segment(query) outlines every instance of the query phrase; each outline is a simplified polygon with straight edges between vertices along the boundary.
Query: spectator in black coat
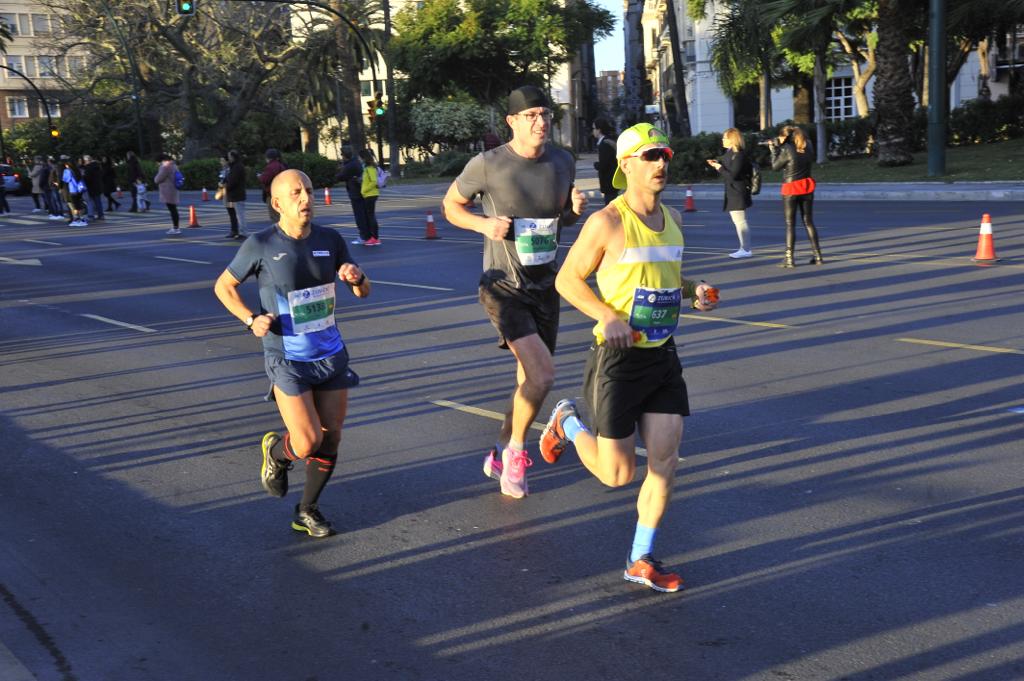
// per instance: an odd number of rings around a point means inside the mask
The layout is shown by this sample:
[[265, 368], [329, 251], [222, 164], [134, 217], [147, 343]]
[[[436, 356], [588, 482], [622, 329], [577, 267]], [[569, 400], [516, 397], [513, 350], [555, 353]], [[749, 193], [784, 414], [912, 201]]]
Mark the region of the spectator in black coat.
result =
[[130, 151], [126, 155], [126, 172], [132, 198], [130, 212], [136, 212], [139, 210], [137, 196], [137, 185], [141, 183], [145, 186], [145, 181], [139, 160], [134, 152]]
[[362, 193], [362, 178], [364, 167], [362, 162], [350, 146], [346, 145], [342, 147], [342, 166], [336, 176], [336, 181], [345, 183], [346, 190], [350, 201], [359, 235], [360, 236], [351, 243], [361, 245], [371, 238], [367, 222], [365, 203]]
[[104, 220], [104, 214], [102, 201], [103, 193], [103, 169], [99, 162], [88, 155], [82, 157], [82, 175], [89, 201], [93, 209], [91, 217], [95, 220]]
[[104, 155], [101, 160], [103, 193], [107, 200], [107, 211], [113, 211], [119, 209], [120, 203], [114, 198], [114, 194], [119, 188], [117, 182], [116, 170], [113, 162], [110, 156]]
[[594, 122], [592, 133], [597, 141], [596, 146], [598, 154], [598, 161], [593, 165], [598, 172], [600, 190], [604, 197], [604, 202], [606, 206], [619, 194], [612, 184], [612, 180], [617, 166], [615, 133], [614, 128], [607, 119], [598, 117]]
[[737, 128], [729, 128], [723, 133], [722, 144], [726, 151], [718, 160], [710, 159], [706, 162], [717, 170], [724, 182], [725, 190], [722, 210], [728, 212], [735, 226], [739, 242], [739, 250], [730, 254], [730, 258], [747, 258], [752, 256], [748, 224], [746, 219], [745, 210], [752, 205], [751, 184], [753, 172], [752, 164], [744, 148], [744, 141], [742, 135]]

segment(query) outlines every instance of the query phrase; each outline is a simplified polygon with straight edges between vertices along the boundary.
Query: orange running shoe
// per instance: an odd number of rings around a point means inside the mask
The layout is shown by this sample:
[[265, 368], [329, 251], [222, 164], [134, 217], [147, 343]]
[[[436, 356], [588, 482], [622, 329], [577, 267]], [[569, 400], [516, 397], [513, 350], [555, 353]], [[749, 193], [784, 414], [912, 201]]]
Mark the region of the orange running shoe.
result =
[[661, 562], [652, 558], [650, 554], [645, 554], [626, 568], [623, 575], [625, 580], [645, 585], [654, 590], [661, 592], [670, 593], [679, 591], [683, 585], [683, 581], [679, 575], [664, 570]]
[[539, 448], [543, 459], [549, 464], [555, 464], [571, 441], [566, 438], [562, 425], [563, 421], [570, 416], [577, 416], [576, 406], [573, 400], [563, 399], [557, 403], [541, 435]]

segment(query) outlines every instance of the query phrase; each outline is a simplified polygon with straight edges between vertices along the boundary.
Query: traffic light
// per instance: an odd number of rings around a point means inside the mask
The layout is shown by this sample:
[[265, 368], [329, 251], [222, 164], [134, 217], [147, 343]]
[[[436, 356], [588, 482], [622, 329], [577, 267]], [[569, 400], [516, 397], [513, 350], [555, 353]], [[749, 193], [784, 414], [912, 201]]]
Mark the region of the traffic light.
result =
[[50, 136], [55, 140], [60, 138], [61, 134], [59, 130], [56, 126], [52, 125], [51, 124], [49, 132]]
[[195, 0], [175, 0], [176, 4], [177, 14], [182, 15], [194, 15], [196, 12]]
[[386, 109], [382, 101], [382, 96], [378, 93], [375, 98], [373, 105], [373, 114], [376, 116], [382, 116], [386, 113]]

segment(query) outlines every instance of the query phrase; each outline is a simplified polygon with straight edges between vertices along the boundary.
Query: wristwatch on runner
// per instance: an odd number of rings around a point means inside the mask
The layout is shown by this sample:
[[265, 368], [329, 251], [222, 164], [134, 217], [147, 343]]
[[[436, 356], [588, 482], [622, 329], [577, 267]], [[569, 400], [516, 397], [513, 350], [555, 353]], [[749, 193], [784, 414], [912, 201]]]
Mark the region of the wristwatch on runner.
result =
[[251, 329], [254, 322], [256, 316], [252, 315], [250, 315], [244, 320], [243, 324], [244, 323], [247, 329]]

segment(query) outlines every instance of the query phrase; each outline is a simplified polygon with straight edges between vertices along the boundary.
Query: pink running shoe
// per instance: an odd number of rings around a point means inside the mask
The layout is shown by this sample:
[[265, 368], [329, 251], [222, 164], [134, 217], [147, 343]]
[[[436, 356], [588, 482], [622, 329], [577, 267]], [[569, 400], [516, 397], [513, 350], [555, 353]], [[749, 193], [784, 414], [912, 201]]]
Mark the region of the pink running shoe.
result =
[[506, 447], [502, 453], [502, 470], [500, 478], [501, 494], [518, 499], [525, 497], [528, 493], [528, 486], [526, 476], [526, 468], [532, 466], [533, 462], [527, 456], [525, 451], [514, 451]]
[[503, 468], [502, 461], [498, 458], [498, 450], [496, 447], [491, 449], [485, 458], [483, 465], [483, 471], [486, 476], [500, 482]]

